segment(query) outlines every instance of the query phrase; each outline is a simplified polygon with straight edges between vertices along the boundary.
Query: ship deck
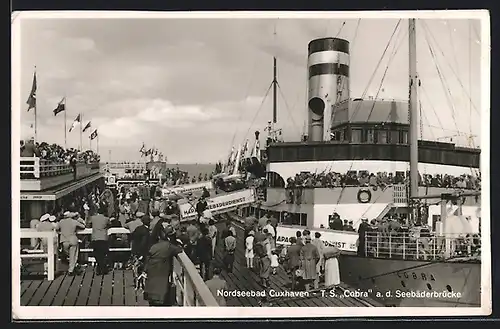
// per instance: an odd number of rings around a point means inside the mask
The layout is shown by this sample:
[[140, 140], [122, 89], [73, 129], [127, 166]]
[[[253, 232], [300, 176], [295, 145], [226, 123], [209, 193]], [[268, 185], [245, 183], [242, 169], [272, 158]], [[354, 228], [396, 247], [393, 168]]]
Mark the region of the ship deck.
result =
[[[374, 300], [367, 298], [344, 297], [344, 290], [355, 290], [342, 282], [336, 289], [335, 293], [336, 297], [322, 296], [321, 289], [310, 292], [308, 297], [277, 297], [271, 298], [264, 302], [263, 306], [290, 307], [382, 307], [382, 304]], [[244, 255], [244, 229], [240, 224], [233, 221], [231, 224], [236, 228], [237, 236], [237, 243], [234, 262], [233, 273], [228, 273], [223, 270], [222, 277], [227, 283], [229, 291], [233, 290], [245, 292], [256, 291], [263, 291], [258, 273], [246, 267], [246, 261]], [[280, 266], [277, 271], [277, 275], [272, 275], [270, 279], [270, 288], [278, 293], [289, 291], [291, 282], [285, 270]], [[259, 306], [260, 301], [258, 297], [227, 297], [226, 302], [228, 306]], [[222, 241], [219, 241], [216, 250], [215, 260], [222, 265]], [[218, 224], [220, 229], [221, 224]]]

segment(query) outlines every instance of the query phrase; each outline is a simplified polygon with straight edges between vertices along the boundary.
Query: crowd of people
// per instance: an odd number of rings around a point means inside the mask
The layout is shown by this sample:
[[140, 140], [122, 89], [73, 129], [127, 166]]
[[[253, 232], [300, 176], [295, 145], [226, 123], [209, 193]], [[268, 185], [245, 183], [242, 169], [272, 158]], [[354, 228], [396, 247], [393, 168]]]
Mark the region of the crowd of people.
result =
[[[318, 173], [304, 172], [299, 173], [294, 176], [287, 179], [286, 184], [287, 188], [303, 187], [304, 188], [330, 188], [350, 186], [369, 186], [377, 188], [383, 188], [395, 184], [404, 184], [408, 183], [409, 173], [400, 172], [392, 173], [383, 172], [371, 173], [367, 171], [351, 171], [345, 174], [333, 172], [322, 172]], [[419, 176], [419, 185], [427, 187], [455, 188], [466, 189], [479, 190], [481, 186], [481, 179], [480, 175], [466, 175], [454, 176], [446, 174], [442, 175], [440, 174], [434, 175], [424, 174]]]
[[337, 258], [340, 253], [339, 249], [332, 247], [326, 247], [321, 239], [321, 235], [318, 231], [312, 238], [310, 230], [297, 231], [296, 236], [290, 239], [291, 246], [280, 251], [276, 246], [276, 237], [278, 221], [272, 214], [266, 214], [258, 220], [252, 216], [244, 218], [245, 240], [245, 255], [247, 267], [259, 273], [262, 287], [268, 288], [270, 275], [276, 274], [281, 262], [290, 277], [292, 291], [302, 286], [308, 292], [311, 288], [311, 284], [316, 290], [323, 279], [326, 287], [332, 287], [340, 283]]
[[94, 163], [100, 161], [100, 156], [91, 150], [82, 151], [72, 148], [66, 149], [57, 144], [50, 144], [46, 142], [35, 142], [33, 138], [26, 141], [21, 140], [20, 147], [21, 157], [38, 157], [56, 164], [71, 164], [71, 159], [75, 158], [79, 162]]

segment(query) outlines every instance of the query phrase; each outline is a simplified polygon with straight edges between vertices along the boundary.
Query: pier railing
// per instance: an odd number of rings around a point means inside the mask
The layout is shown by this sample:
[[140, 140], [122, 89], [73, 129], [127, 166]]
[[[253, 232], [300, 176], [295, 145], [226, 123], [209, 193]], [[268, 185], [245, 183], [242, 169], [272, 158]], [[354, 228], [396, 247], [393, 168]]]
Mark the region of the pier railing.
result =
[[[175, 284], [177, 305], [188, 306], [206, 306], [215, 307], [219, 305], [201, 277], [200, 274], [195, 266], [186, 254], [182, 252], [174, 258], [171, 282]], [[31, 229], [21, 229], [21, 238], [48, 239], [48, 249], [46, 252], [38, 248], [26, 250], [21, 254], [21, 258], [48, 258], [48, 280], [54, 280], [55, 272], [55, 255], [57, 255], [57, 248], [53, 248], [55, 244], [54, 239], [59, 239], [55, 232], [41, 232]], [[126, 238], [121, 241], [126, 243], [119, 247], [113, 247], [113, 239], [109, 252], [123, 252], [127, 253], [131, 252], [129, 235], [130, 231], [125, 228], [109, 228], [108, 235]], [[93, 252], [90, 242], [91, 228], [87, 228], [77, 232], [80, 240], [80, 252], [83, 254], [89, 254]], [[34, 244], [40, 245], [38, 242]]]
[[21, 190], [24, 191], [39, 191], [80, 179], [99, 173], [100, 169], [100, 163], [98, 162], [89, 163], [83, 162], [78, 162], [75, 166], [65, 163], [57, 163], [49, 160], [45, 160], [37, 157], [20, 157], [20, 168]]
[[479, 235], [470, 235], [448, 234], [437, 235], [431, 234], [427, 236], [418, 236], [413, 233], [396, 233], [374, 232], [368, 232], [366, 235], [365, 252], [368, 257], [414, 260], [443, 260], [455, 258], [467, 258], [479, 256], [481, 251], [481, 239]]
[[21, 249], [21, 265], [23, 259], [47, 259], [47, 272], [46, 270], [47, 279], [50, 281], [54, 280], [55, 276], [57, 248], [56, 248], [58, 236], [55, 232], [40, 232], [36, 230], [32, 229], [21, 229], [21, 233], [20, 235], [21, 239], [32, 239], [37, 241], [34, 244], [35, 249]]

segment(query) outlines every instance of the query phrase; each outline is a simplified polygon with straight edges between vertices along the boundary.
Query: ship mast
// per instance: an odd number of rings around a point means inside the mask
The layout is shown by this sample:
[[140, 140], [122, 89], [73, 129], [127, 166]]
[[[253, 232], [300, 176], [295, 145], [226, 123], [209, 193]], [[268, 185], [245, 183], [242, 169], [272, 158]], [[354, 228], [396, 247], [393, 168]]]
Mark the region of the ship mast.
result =
[[[417, 70], [416, 34], [416, 20], [412, 17], [409, 21], [409, 90], [409, 132], [410, 154], [410, 197], [413, 201], [418, 195], [418, 137], [419, 121], [418, 98], [418, 88], [419, 80]], [[412, 214], [416, 214], [413, 211]]]

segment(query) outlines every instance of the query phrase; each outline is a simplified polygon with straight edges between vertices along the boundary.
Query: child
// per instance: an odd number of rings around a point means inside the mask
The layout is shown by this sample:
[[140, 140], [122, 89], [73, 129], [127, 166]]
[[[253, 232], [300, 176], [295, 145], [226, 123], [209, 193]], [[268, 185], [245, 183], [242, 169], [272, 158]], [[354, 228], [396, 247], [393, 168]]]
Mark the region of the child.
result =
[[275, 275], [276, 275], [277, 271], [277, 269], [279, 266], [278, 255], [276, 251], [277, 250], [273, 250], [271, 256], [271, 262], [272, 274]]

